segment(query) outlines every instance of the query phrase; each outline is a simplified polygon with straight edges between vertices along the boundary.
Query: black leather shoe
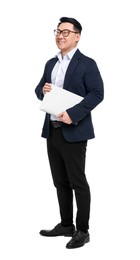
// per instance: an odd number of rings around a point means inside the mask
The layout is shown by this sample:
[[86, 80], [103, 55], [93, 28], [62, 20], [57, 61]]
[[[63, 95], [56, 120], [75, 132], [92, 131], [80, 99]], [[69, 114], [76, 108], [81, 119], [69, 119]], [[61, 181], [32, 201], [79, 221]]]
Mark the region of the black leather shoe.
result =
[[90, 237], [88, 232], [86, 233], [83, 232], [79, 230], [77, 230], [74, 234], [71, 240], [67, 243], [66, 248], [71, 249], [80, 247], [84, 246], [84, 244], [90, 241]]
[[62, 223], [57, 224], [54, 228], [55, 229], [49, 230], [42, 230], [40, 231], [40, 235], [49, 237], [62, 236], [66, 236], [68, 237], [73, 236], [73, 235], [75, 231], [75, 226], [73, 225], [69, 227], [65, 227], [60, 224]]

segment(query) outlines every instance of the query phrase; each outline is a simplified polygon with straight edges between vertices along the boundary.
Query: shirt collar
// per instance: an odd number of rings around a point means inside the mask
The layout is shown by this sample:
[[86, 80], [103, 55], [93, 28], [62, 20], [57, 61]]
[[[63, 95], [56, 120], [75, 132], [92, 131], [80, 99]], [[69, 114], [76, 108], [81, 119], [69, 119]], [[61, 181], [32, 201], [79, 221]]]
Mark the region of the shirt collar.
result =
[[[77, 47], [73, 49], [71, 51], [65, 55], [69, 61], [70, 60], [71, 60], [73, 56], [77, 49]], [[57, 57], [61, 63], [62, 60], [61, 51], [57, 53], [55, 57]]]

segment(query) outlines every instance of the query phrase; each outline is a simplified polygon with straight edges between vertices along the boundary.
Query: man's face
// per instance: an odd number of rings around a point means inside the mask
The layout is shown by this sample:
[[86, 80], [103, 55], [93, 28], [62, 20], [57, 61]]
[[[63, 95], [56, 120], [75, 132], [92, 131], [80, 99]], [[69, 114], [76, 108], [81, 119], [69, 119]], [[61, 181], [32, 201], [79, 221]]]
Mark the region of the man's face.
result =
[[63, 54], [66, 54], [74, 48], [76, 47], [78, 42], [80, 38], [80, 34], [78, 33], [73, 33], [75, 31], [73, 27], [73, 24], [65, 22], [61, 24], [60, 24], [58, 28], [57, 29], [61, 30], [59, 31], [66, 30], [74, 31], [72, 32], [71, 31], [67, 37], [63, 36], [62, 32], [60, 35], [56, 36], [56, 41], [57, 47], [61, 50]]

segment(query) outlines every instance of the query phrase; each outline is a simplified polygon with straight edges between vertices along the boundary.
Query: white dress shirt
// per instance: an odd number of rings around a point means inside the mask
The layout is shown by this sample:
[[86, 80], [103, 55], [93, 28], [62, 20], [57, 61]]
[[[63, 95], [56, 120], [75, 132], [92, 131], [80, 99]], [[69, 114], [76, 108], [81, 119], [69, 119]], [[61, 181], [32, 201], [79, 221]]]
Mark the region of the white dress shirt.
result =
[[[63, 88], [64, 80], [67, 68], [68, 68], [69, 63], [77, 49], [78, 48], [75, 48], [67, 54], [62, 57], [61, 52], [60, 52], [56, 55], [58, 58], [58, 60], [56, 64], [53, 69], [51, 77], [52, 84], [57, 86]], [[59, 120], [58, 118], [52, 115], [51, 115], [50, 119], [54, 121]]]

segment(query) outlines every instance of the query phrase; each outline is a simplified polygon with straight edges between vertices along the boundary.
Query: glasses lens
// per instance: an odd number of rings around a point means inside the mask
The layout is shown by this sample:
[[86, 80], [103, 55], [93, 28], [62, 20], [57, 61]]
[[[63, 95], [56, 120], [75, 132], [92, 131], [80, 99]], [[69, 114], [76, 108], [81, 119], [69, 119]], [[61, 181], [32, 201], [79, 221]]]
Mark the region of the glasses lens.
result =
[[55, 36], [59, 37], [58, 36], [62, 33], [62, 34], [64, 37], [68, 37], [68, 36], [70, 32], [69, 30], [62, 30], [62, 31], [58, 29], [55, 29], [54, 32]]
[[56, 35], [57, 37], [60, 33], [60, 31], [56, 29], [57, 30], [54, 30], [55, 37]]
[[62, 33], [63, 36], [66, 37], [69, 35], [69, 30], [63, 30]]

